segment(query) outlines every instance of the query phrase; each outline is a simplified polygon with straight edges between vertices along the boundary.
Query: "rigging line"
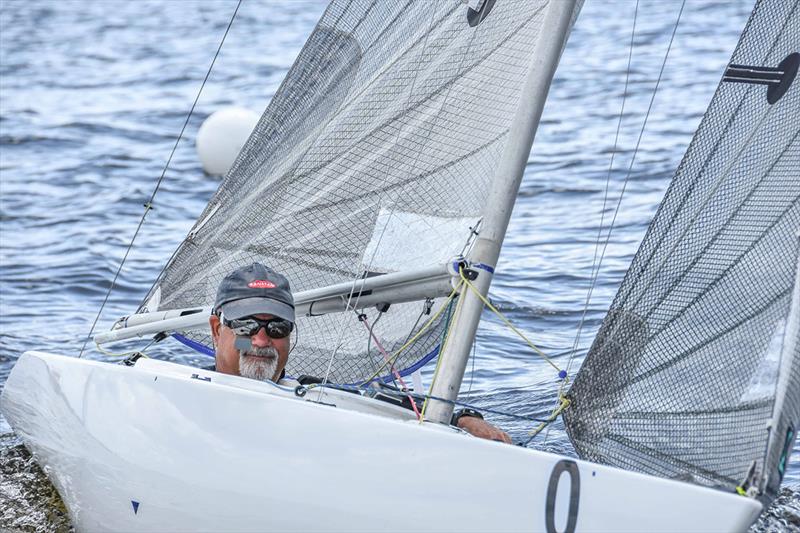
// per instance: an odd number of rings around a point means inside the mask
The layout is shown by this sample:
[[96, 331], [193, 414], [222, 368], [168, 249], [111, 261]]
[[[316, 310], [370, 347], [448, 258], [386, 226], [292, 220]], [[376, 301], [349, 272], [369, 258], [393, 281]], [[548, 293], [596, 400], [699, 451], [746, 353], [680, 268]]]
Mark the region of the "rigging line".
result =
[[[373, 327], [367, 321], [366, 315], [363, 314], [359, 315], [359, 320], [362, 321], [369, 332], [370, 337], [374, 340], [376, 345], [386, 361], [388, 361], [390, 356], [373, 332]], [[390, 365], [391, 372], [403, 388], [406, 393], [409, 389], [399, 373], [395, 368], [394, 365]], [[410, 394], [405, 395], [410, 401], [413, 410], [418, 419], [421, 420], [422, 416], [413, 398]], [[377, 324], [377, 318], [375, 322]], [[359, 313], [354, 310], [357, 314]]]
[[143, 225], [148, 212], [153, 208], [152, 203], [158, 191], [180, 141], [190, 120], [204, 87], [208, 79], [226, 38], [233, 23], [243, 0], [238, 0], [237, 4], [202, 83], [168, 158], [154, 189], [149, 199], [145, 205], [145, 210], [142, 215], [135, 231], [102, 302], [88, 334], [82, 346], [78, 358], [82, 357], [88, 342], [91, 337], [99, 319], [120, 274], [124, 264]]
[[524, 333], [514, 326], [508, 318], [507, 318], [467, 279], [463, 272], [463, 269], [459, 269], [463, 283], [473, 291], [489, 309], [495, 313], [510, 329], [526, 342], [533, 351], [545, 359], [546, 362], [559, 372], [559, 378], [564, 379], [562, 375], [563, 370], [558, 367], [553, 360], [532, 342], [528, 338]]
[[[774, 106], [770, 106], [762, 116], [759, 121], [740, 145], [739, 149], [722, 171], [719, 177], [714, 185], [708, 193], [700, 206], [696, 209], [680, 234], [664, 256], [660, 263], [651, 270], [659, 273], [681, 243], [686, 235], [693, 227], [698, 218], [723, 184], [753, 138], [759, 131], [774, 108]], [[632, 308], [636, 307], [652, 285], [659, 278], [655, 275], [639, 292], [639, 296], [632, 305]]]
[[[744, 105], [747, 99], [747, 92], [739, 101], [734, 111], [730, 113], [730, 117], [726, 123], [722, 131], [717, 137], [714, 145], [709, 151], [703, 162], [701, 169], [699, 171], [700, 174], [704, 173], [710, 165], [710, 161], [715, 157], [718, 150], [723, 146], [723, 142], [731, 129], [740, 110]], [[693, 193], [696, 183], [692, 183], [683, 194], [678, 206], [665, 224], [670, 227], [681, 214], [687, 198]], [[791, 17], [791, 13], [787, 18], [768, 50], [764, 55], [764, 61], [772, 54], [779, 41], [780, 34], [783, 32]], [[651, 253], [640, 268], [649, 269], [649, 264], [654, 258], [656, 253], [660, 247], [663, 240], [663, 237], [656, 245], [655, 251]], [[746, 33], [753, 20], [748, 20], [747, 25], [743, 34]], [[675, 174], [679, 173], [685, 162], [685, 157]], [[722, 86], [721, 84], [717, 87], [715, 95], [720, 92]], [[792, 12], [800, 5], [800, 0], [795, 5]], [[649, 236], [651, 229], [649, 227], [645, 239]], [[672, 187], [672, 184], [667, 192], [668, 195]], [[693, 146], [694, 138], [690, 148]], [[737, 48], [741, 43], [741, 38]], [[703, 123], [700, 126], [702, 129]]]
[[[377, 316], [374, 322], [369, 325], [369, 331], [367, 341], [366, 355], [367, 359], [370, 359], [371, 343], [373, 334], [373, 330], [377, 325], [384, 313], [379, 311]], [[353, 311], [358, 315], [358, 312], [354, 309]]]
[[536, 346], [519, 330], [485, 297], [478, 290], [466, 277], [461, 268], [460, 273], [462, 278], [462, 282], [470, 288], [482, 301], [491, 310], [511, 329], [527, 343], [534, 351], [540, 355], [554, 368], [558, 371], [559, 380], [561, 381], [558, 392], [557, 399], [557, 403], [550, 416], [530, 433], [530, 437], [523, 445], [527, 445], [534, 437], [546, 427], [549, 429], [549, 424], [557, 418], [570, 404], [570, 400], [564, 396], [564, 391], [569, 381], [567, 372], [561, 369], [542, 351]]
[[420, 321], [425, 314], [428, 304], [429, 300], [432, 306], [433, 299], [428, 299], [423, 302], [423, 307], [415, 322], [409, 332], [404, 342], [404, 344], [408, 342], [411, 337], [419, 324]]
[[114, 352], [104, 349], [99, 343], [95, 342], [95, 346], [98, 351], [103, 354], [108, 356], [115, 357], [127, 357], [138, 353], [146, 358], [150, 357], [144, 352], [148, 349], [156, 342], [154, 337], [147, 345], [140, 349], [123, 352]]
[[484, 217], [480, 216], [474, 226], [470, 227], [470, 233], [459, 255], [465, 257], [465, 253], [470, 253], [477, 237], [480, 233], [480, 226]]
[[[393, 364], [402, 352], [419, 339], [422, 335], [439, 317], [449, 306], [452, 301], [458, 294], [464, 283], [460, 282], [451, 292], [441, 306], [431, 318], [429, 318], [419, 331], [408, 341], [394, 352], [388, 363]], [[368, 383], [378, 377], [386, 366], [385, 362], [378, 370], [378, 371], [365, 380], [364, 383]]]
[[[441, 397], [424, 394], [409, 393], [417, 400], [422, 401], [429, 399], [458, 406], [474, 409], [481, 412], [489, 413], [532, 422], [544, 422], [548, 418], [540, 418], [518, 414], [508, 411], [504, 411], [490, 408], [458, 400], [451, 400]], [[353, 392], [373, 392], [372, 389], [362, 386], [329, 383], [323, 386], [325, 388]], [[407, 395], [403, 393], [389, 389], [380, 389], [381, 394], [401, 398], [405, 398]], [[308, 391], [315, 388], [323, 387], [321, 384], [311, 384], [305, 387]]]
[[[559, 403], [548, 418], [540, 422], [539, 426], [529, 432], [529, 438], [521, 445], [526, 446], [544, 429], [549, 428], [551, 422], [555, 421], [560, 414], [567, 408], [568, 408], [571, 402], [568, 398], [561, 396], [559, 399]], [[545, 443], [547, 436], [546, 432]]]
[[623, 119], [625, 106], [627, 99], [630, 74], [637, 18], [638, 14], [639, 0], [637, 0], [635, 8], [631, 33], [629, 50], [623, 94], [621, 107], [618, 120], [610, 162], [607, 173], [603, 202], [592, 264], [590, 275], [590, 285], [571, 352], [570, 358], [574, 357], [577, 351], [583, 326], [585, 322], [592, 293], [600, 272], [600, 266], [597, 261], [599, 251], [608, 199], [611, 176], [614, 162], [617, 151], [620, 132]]
[[449, 312], [443, 333], [443, 339], [440, 345], [439, 354], [427, 396], [425, 400], [419, 420], [420, 424], [424, 422], [426, 410], [429, 403], [429, 398], [432, 394], [436, 383], [443, 359], [442, 353], [443, 354], [450, 338], [451, 330], [452, 317], [458, 317], [461, 310], [464, 299], [459, 297], [455, 310], [451, 315]]
[[[598, 263], [598, 274], [608, 246], [621, 205], [622, 200], [629, 181], [643, 135], [663, 76], [664, 71], [685, 6], [686, 0], [683, 0], [668, 44], [650, 100], [641, 129], [640, 130], [634, 150], [620, 193], [603, 247], [600, 256]], [[575, 351], [573, 351], [568, 360], [566, 367], [568, 373], [575, 358]], [[594, 283], [593, 283], [587, 296], [587, 308], [594, 288]], [[579, 345], [580, 330], [574, 346]]]

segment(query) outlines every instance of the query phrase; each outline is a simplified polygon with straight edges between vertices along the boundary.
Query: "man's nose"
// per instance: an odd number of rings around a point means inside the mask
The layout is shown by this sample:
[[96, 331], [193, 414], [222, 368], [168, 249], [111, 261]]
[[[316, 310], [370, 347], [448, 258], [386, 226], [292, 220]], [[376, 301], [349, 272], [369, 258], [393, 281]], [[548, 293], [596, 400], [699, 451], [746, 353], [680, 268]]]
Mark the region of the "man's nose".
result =
[[260, 327], [255, 335], [251, 336], [251, 342], [253, 346], [258, 347], [265, 347], [271, 345], [271, 338], [267, 335], [264, 327]]

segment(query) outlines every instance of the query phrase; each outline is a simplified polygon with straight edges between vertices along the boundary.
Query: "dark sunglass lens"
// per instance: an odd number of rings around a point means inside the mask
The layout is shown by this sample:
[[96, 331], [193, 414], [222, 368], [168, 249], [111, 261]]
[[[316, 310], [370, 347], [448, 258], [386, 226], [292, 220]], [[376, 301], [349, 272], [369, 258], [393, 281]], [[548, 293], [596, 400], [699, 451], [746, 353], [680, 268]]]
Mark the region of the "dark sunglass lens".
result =
[[236, 335], [243, 336], [251, 336], [256, 333], [261, 326], [256, 320], [248, 319], [235, 319], [228, 322], [226, 325], [232, 329]]
[[266, 330], [269, 337], [278, 339], [287, 337], [290, 333], [293, 325], [289, 322], [284, 320], [278, 321], [270, 321], [267, 325]]
[[231, 328], [237, 336], [255, 336], [261, 328], [265, 328], [267, 335], [272, 338], [278, 339], [287, 337], [291, 332], [293, 328], [293, 324], [289, 321], [278, 319], [262, 320], [255, 318], [245, 318], [241, 319], [236, 319], [228, 321], [224, 321], [225, 325]]

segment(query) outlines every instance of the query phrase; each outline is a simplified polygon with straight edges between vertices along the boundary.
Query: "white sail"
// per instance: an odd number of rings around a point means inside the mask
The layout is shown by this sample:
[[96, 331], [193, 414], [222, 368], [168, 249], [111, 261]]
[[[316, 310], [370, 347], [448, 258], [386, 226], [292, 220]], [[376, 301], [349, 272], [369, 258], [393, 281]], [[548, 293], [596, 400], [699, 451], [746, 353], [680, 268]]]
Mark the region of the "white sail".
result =
[[[800, 1], [757, 2], [719, 87], [651, 225], [569, 394], [573, 402], [565, 414], [571, 439], [582, 457], [634, 470], [733, 490], [754, 488], [768, 499], [775, 496], [778, 484], [762, 485], [766, 475], [773, 479], [778, 455], [774, 446], [785, 447], [787, 424], [797, 425], [800, 387], [791, 387], [800, 363], [796, 349], [784, 349], [779, 388], [776, 393], [777, 368], [784, 336], [796, 335], [797, 310], [789, 313], [796, 273], [800, 219], [800, 86], [796, 78], [800, 53]], [[782, 413], [773, 413], [777, 393], [785, 399]]]
[[[233, 269], [258, 260], [287, 275], [295, 292], [312, 291], [384, 274], [424, 269], [470, 250], [475, 230], [484, 218], [494, 179], [509, 148], [511, 131], [527, 104], [524, 86], [532, 67], [542, 62], [540, 43], [553, 41], [562, 49], [565, 30], [547, 27], [548, 14], [563, 3], [544, 0], [481, 2], [473, 8], [458, 0], [387, 2], [335, 0], [329, 6], [221, 186], [152, 289], [151, 295], [160, 290], [159, 311], [210, 306], [219, 280]], [[293, 374], [325, 375], [333, 382], [352, 383], [369, 378], [384, 361], [357, 314], [364, 314], [387, 351], [399, 349], [442, 304], [444, 297], [391, 305], [384, 316], [355, 289], [347, 303], [352, 312], [298, 318], [299, 337], [287, 370]], [[397, 361], [400, 370], [435, 357], [449, 313], [443, 313]], [[182, 337], [211, 347], [203, 331], [184, 331]], [[514, 139], [515, 148], [527, 157], [531, 139]], [[534, 76], [548, 86], [552, 64]], [[515, 189], [504, 206], [510, 211]], [[573, 21], [578, 9], [568, 13]]]

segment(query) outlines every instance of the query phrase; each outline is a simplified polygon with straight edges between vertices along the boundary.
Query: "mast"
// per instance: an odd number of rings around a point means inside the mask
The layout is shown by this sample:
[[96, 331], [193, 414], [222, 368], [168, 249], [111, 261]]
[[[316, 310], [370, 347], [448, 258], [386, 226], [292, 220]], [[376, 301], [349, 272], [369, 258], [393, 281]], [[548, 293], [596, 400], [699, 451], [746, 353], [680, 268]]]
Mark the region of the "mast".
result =
[[[487, 295], [518, 191], [550, 85], [568, 34], [576, 0], [552, 0], [548, 6], [540, 35], [532, 53], [533, 59], [522, 90], [517, 118], [512, 125], [496, 175], [488, 196], [480, 231], [469, 258], [479, 277], [472, 282], [482, 295]], [[459, 391], [483, 307], [482, 299], [466, 288], [461, 295], [460, 311], [453, 319], [448, 342], [441, 355], [439, 371], [432, 388], [432, 396], [454, 401]], [[429, 420], [445, 423], [449, 421], [453, 410], [452, 403], [431, 400], [426, 414]]]

